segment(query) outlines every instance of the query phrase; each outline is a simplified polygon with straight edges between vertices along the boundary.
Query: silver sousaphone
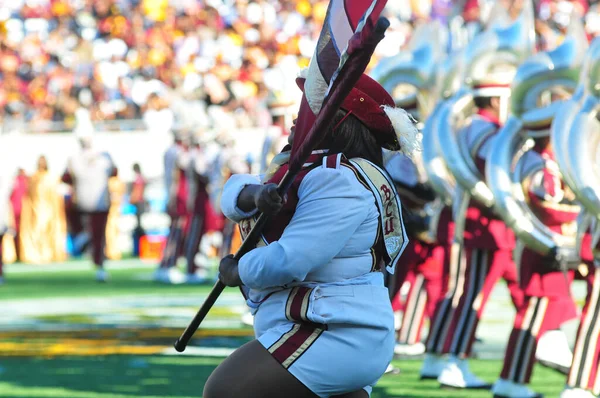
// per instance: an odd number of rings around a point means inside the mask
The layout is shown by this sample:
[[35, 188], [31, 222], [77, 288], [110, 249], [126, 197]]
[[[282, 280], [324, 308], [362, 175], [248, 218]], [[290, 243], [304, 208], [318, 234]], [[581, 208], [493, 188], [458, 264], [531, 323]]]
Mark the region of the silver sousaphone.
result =
[[591, 45], [587, 55], [585, 73], [582, 79], [583, 93], [580, 107], [573, 115], [570, 123], [564, 122], [569, 127], [560, 134], [556, 132], [552, 137], [557, 149], [559, 164], [565, 179], [588, 213], [600, 218], [600, 174], [598, 161], [600, 138], [600, 124], [598, 120], [600, 113], [600, 39], [595, 39]]
[[[438, 129], [441, 125], [440, 120], [441, 111], [446, 104], [460, 89], [463, 83], [463, 76], [466, 65], [465, 54], [468, 49], [460, 47], [454, 47], [455, 51], [439, 64], [436, 72], [438, 92], [436, 96], [438, 101], [431, 115], [424, 126], [423, 135], [423, 156], [424, 166], [430, 186], [435, 190], [440, 200], [444, 205], [449, 206], [453, 203], [456, 189], [456, 180], [449, 170], [444, 157], [444, 152], [448, 150], [442, 146], [439, 139]], [[510, 25], [510, 19], [503, 5], [496, 3], [489, 14], [485, 24], [492, 30], [496, 27]], [[523, 12], [520, 19], [507, 30], [516, 47], [520, 38], [515, 37], [515, 31], [528, 30], [527, 26], [532, 24], [532, 13]], [[457, 43], [453, 37], [453, 46]], [[457, 11], [461, 7], [456, 7]]]
[[[474, 96], [501, 97], [502, 117], [506, 117], [510, 92], [509, 86], [519, 64], [533, 52], [534, 44], [533, 23], [531, 7], [525, 6], [521, 16], [509, 27], [494, 27], [479, 35], [466, 49], [464, 57], [465, 65], [463, 79], [465, 85], [441, 109], [438, 121], [437, 139], [443, 149], [444, 161], [463, 192], [476, 200], [488, 208], [494, 205], [494, 196], [477, 169], [468, 149], [457, 140], [457, 134], [462, 128], [470, 123], [470, 118], [475, 113]], [[458, 191], [460, 198], [464, 199], [463, 193]]]
[[[561, 46], [552, 51], [538, 54], [532, 57], [520, 66], [514, 79], [511, 102], [512, 114], [505, 125], [499, 132], [494, 142], [494, 150], [489, 153], [486, 169], [486, 178], [495, 198], [495, 210], [515, 233], [518, 238], [525, 246], [542, 254], [547, 254], [555, 247], [574, 247], [576, 237], [553, 232], [536, 217], [528, 206], [520, 179], [520, 171], [523, 165], [520, 161], [525, 153], [532, 148], [533, 142], [532, 137], [548, 136], [549, 126], [554, 123], [558, 110], [566, 104], [566, 100], [556, 100], [556, 97], [563, 98], [568, 97], [575, 91], [587, 45], [582, 29], [574, 27]], [[559, 119], [557, 127], [565, 125]]]
[[[576, 195], [583, 208], [577, 223], [576, 248], [581, 251], [581, 241], [584, 235], [589, 229], [594, 219], [600, 217], [600, 213], [586, 201], [587, 195], [583, 192], [585, 185], [581, 179], [586, 179], [595, 192], [599, 192], [597, 185], [600, 181], [595, 177], [590, 178], [588, 174], [593, 172], [591, 167], [596, 167], [598, 160], [589, 156], [589, 149], [575, 153], [576, 139], [571, 137], [570, 132], [581, 133], [592, 135], [594, 121], [588, 130], [585, 125], [589, 115], [589, 111], [594, 108], [595, 98], [600, 98], [600, 47], [600, 38], [593, 40], [585, 56], [580, 76], [580, 82], [574, 96], [560, 108], [557, 113], [551, 129], [551, 138], [556, 160], [559, 166], [564, 181]], [[581, 168], [581, 163], [574, 166], [572, 160], [579, 158], [584, 155], [585, 159], [578, 159], [594, 166]], [[586, 147], [594, 142], [586, 141]], [[573, 129], [587, 129], [584, 131], [577, 131]], [[577, 117], [577, 124], [573, 124]], [[586, 190], [589, 195], [591, 190]]]

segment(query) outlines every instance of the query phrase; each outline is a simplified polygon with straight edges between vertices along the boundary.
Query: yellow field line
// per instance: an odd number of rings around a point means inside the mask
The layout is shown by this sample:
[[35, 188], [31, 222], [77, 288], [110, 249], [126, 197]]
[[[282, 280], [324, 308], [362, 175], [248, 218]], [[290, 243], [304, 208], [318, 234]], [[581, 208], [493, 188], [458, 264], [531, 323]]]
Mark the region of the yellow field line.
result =
[[156, 346], [122, 345], [108, 344], [104, 341], [86, 341], [87, 344], [79, 344], [72, 341], [52, 344], [0, 343], [0, 357], [17, 356], [15, 357], [30, 356], [52, 357], [61, 356], [86, 356], [109, 355], [123, 354], [136, 355], [149, 355], [161, 353], [165, 350], [165, 346]]
[[[28, 330], [20, 331], [0, 332], [0, 340], [17, 339], [39, 339], [76, 337], [80, 336], [87, 337], [93, 336], [99, 338], [107, 338], [112, 337], [124, 341], [142, 338], [169, 338], [178, 337], [184, 329], [165, 329], [105, 329], [99, 330], [93, 329], [70, 331], [34, 331]], [[247, 337], [255, 335], [252, 329], [206, 329], [196, 331], [195, 337]]]

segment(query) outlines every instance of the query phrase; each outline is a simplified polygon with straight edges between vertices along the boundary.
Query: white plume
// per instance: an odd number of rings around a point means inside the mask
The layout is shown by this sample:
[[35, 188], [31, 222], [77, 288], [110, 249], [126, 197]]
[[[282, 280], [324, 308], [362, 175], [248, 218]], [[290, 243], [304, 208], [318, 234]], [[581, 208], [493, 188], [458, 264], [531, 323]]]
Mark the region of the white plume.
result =
[[422, 132], [421, 134], [416, 126], [416, 121], [403, 109], [385, 105], [382, 107], [387, 116], [390, 120], [395, 131], [400, 147], [400, 152], [413, 159], [413, 154], [421, 151]]
[[309, 68], [307, 67], [303, 68], [298, 72], [298, 77], [301, 78], [305, 79], [309, 76], [308, 75]]

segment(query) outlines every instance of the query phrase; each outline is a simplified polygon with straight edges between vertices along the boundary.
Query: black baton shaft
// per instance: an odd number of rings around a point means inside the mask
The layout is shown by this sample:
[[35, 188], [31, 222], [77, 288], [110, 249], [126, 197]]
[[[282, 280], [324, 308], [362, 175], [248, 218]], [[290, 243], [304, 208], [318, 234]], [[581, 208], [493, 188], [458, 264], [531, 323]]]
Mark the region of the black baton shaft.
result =
[[[226, 286], [219, 280], [218, 280], [200, 308], [190, 323], [176, 342], [173, 347], [179, 352], [183, 352], [191, 339], [211, 309]], [[255, 247], [267, 222], [269, 217], [265, 214], [261, 214], [255, 224], [235, 255], [234, 259], [239, 260], [245, 254]], [[282, 198], [288, 190], [294, 180], [297, 173], [288, 171], [279, 184], [277, 190]]]
[[[365, 38], [360, 36], [365, 32], [356, 32], [353, 37], [361, 43], [358, 47], [353, 50], [336, 72], [338, 76], [334, 78], [324, 100], [323, 105], [314, 123], [298, 149], [298, 155], [295, 162], [290, 161], [290, 167], [279, 184], [277, 190], [282, 199], [291, 186], [302, 165], [309, 157], [312, 151], [324, 138], [318, 133], [328, 130], [331, 126], [335, 114], [362, 74], [365, 70], [378, 43], [383, 39], [385, 30], [390, 26], [389, 22], [386, 18], [380, 17], [372, 31], [367, 31], [369, 35]], [[218, 281], [190, 324], [174, 345], [177, 352], [183, 352], [191, 338], [198, 328], [226, 286]], [[233, 258], [237, 260], [255, 247], [268, 220], [268, 216], [261, 214], [256, 223]]]

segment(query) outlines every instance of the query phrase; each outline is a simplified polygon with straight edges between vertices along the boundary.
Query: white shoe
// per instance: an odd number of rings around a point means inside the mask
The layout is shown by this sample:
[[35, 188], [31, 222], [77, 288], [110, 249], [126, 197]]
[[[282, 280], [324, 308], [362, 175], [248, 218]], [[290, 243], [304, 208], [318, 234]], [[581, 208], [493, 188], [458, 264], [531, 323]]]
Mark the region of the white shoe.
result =
[[493, 398], [543, 398], [543, 395], [535, 392], [529, 388], [525, 384], [517, 383], [503, 379], [498, 379], [492, 388]]
[[451, 356], [443, 370], [441, 372], [437, 380], [442, 387], [465, 389], [491, 389], [491, 384], [480, 379], [472, 373], [469, 369], [467, 360], [458, 358], [454, 356]]
[[107, 282], [108, 280], [108, 273], [103, 269], [98, 269], [96, 272], [96, 276], [95, 278], [97, 282]]
[[587, 390], [579, 388], [575, 388], [567, 387], [561, 392], [560, 398], [596, 398], [598, 397], [591, 392]]
[[186, 281], [186, 277], [178, 268], [172, 267], [168, 269], [163, 268], [159, 268], [154, 275], [154, 280], [161, 283], [170, 284], [181, 284]]
[[556, 370], [566, 375], [568, 374], [572, 363], [573, 357], [566, 335], [562, 330], [552, 330], [544, 333], [539, 340], [536, 351], [536, 360], [542, 365]]
[[426, 349], [424, 344], [420, 342], [413, 344], [407, 344], [397, 343], [394, 349], [394, 353], [398, 355], [416, 356], [424, 354]]
[[253, 326], [254, 324], [254, 317], [250, 312], [246, 312], [241, 316], [241, 320], [243, 324], [249, 326]]
[[400, 373], [400, 369], [396, 367], [395, 367], [390, 363], [387, 367], [384, 373], [385, 374], [398, 374]]
[[185, 282], [188, 284], [203, 284], [207, 282], [207, 274], [206, 270], [200, 269], [199, 270], [192, 274], [186, 274], [186, 278]]
[[401, 327], [402, 323], [402, 319], [403, 315], [401, 311], [395, 311], [394, 314], [394, 322], [395, 330], [398, 331]]
[[420, 373], [420, 380], [431, 379], [437, 379], [446, 365], [447, 359], [439, 355], [430, 354], [426, 354]]
[[186, 281], [186, 277], [179, 269], [175, 267], [172, 267], [168, 269], [167, 274], [167, 279], [166, 283], [173, 284], [181, 284], [185, 282]]

